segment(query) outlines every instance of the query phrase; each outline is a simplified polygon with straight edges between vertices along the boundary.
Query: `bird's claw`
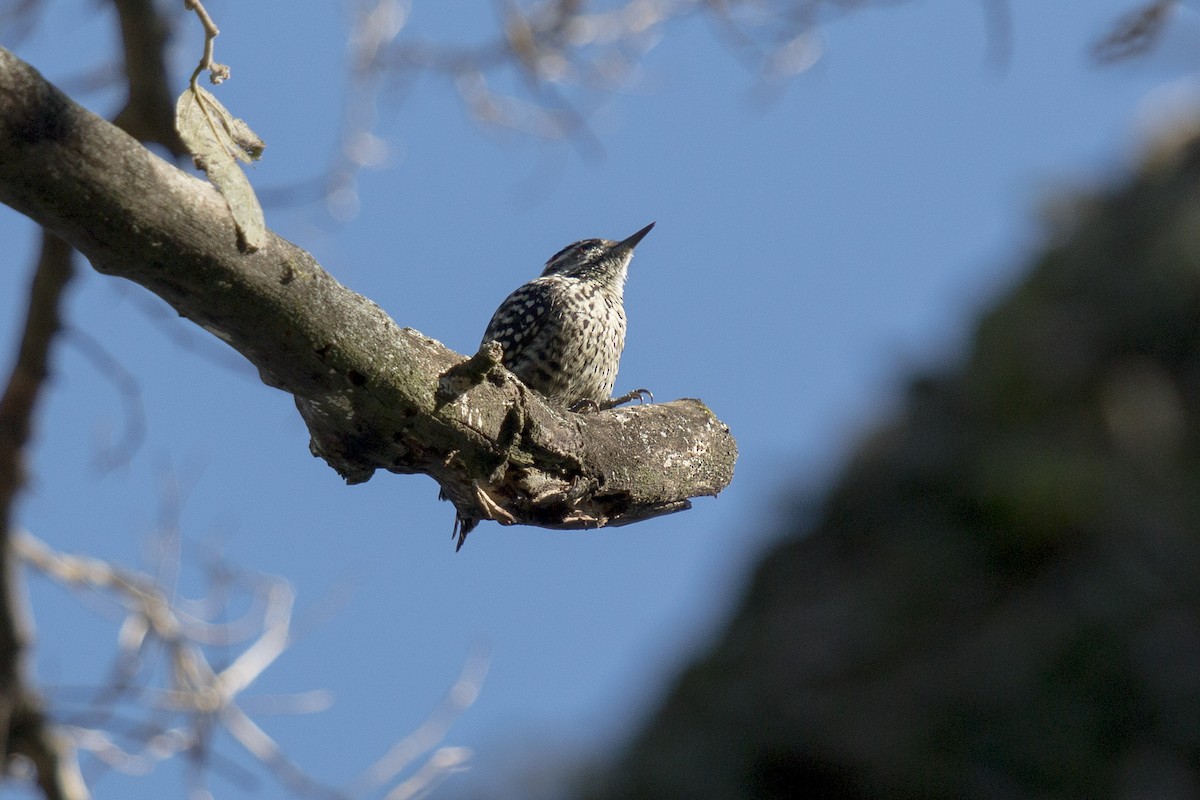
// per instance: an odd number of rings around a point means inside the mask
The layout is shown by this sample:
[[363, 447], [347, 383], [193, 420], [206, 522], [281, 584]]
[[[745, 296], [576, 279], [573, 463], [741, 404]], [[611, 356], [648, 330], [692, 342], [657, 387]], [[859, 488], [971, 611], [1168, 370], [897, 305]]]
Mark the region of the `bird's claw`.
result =
[[654, 400], [652, 392], [644, 388], [639, 388], [617, 398], [612, 398], [601, 403], [588, 399], [582, 399], [569, 406], [568, 410], [575, 413], [593, 413], [614, 408], [636, 400], [641, 405]]
[[640, 388], [631, 391], [617, 398], [611, 399], [602, 405], [605, 410], [617, 407], [636, 400], [640, 406], [648, 402], [653, 403], [654, 399], [651, 391], [644, 388]]

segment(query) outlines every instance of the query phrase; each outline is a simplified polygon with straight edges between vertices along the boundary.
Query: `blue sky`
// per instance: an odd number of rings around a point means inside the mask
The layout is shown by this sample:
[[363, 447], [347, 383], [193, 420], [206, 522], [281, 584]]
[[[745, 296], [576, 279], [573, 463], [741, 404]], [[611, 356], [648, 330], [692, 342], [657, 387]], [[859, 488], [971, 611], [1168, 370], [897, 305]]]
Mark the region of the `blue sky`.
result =
[[[609, 531], [568, 533], [483, 525], [456, 555], [450, 538], [452, 511], [427, 477], [381, 475], [353, 488], [308, 454], [306, 433], [289, 397], [263, 386], [247, 365], [136, 286], [85, 270], [70, 291], [70, 324], [93, 338], [133, 377], [144, 408], [145, 438], [127, 466], [97, 471], [94, 456], [125, 424], [121, 397], [75, 343], [63, 344], [41, 418], [21, 524], [59, 548], [146, 566], [171, 496], [184, 497], [178, 519], [188, 557], [215, 546], [244, 568], [288, 577], [297, 592], [298, 640], [249, 695], [327, 689], [337, 702], [319, 715], [259, 718], [302, 766], [334, 784], [348, 780], [434, 707], [475, 647], [490, 650], [490, 669], [480, 697], [446, 738], [476, 751], [475, 769], [443, 785], [443, 796], [602, 751], [646, 713], [673, 673], [725, 620], [751, 565], [778, 528], [786, 496], [816, 495], [831, 481], [857, 437], [896, 406], [906, 374], [946, 363], [962, 349], [971, 316], [1014, 279], [1043, 234], [1042, 210], [1065, 192], [1102, 185], [1130, 169], [1147, 109], [1198, 66], [1193, 9], [1183, 6], [1159, 51], [1144, 59], [1101, 69], [1087, 52], [1134, 0], [1053, 3], [1011, 0], [1011, 53], [1001, 68], [991, 62], [983, 3], [926, 0], [854, 13], [822, 28], [824, 59], [769, 95], [700, 19], [670, 24], [631, 82], [607, 97], [590, 121], [604, 157], [585, 158], [577, 147], [484, 128], [471, 120], [445, 80], [427, 76], [402, 97], [380, 96], [376, 131], [392, 153], [387, 167], [360, 174], [357, 216], [334, 225], [317, 204], [267, 208], [268, 225], [314, 254], [338, 279], [377, 302], [399, 322], [470, 353], [497, 303], [567, 242], [588, 237], [621, 238], [657, 220], [633, 263], [625, 296], [630, 330], [616, 391], [646, 386], [661, 400], [699, 396], [734, 430], [742, 452], [731, 488], [685, 513]], [[325, 169], [334, 150], [345, 87], [346, 4], [306, 4], [305, 11], [213, 0], [208, 7], [222, 29], [216, 56], [234, 70], [217, 95], [269, 143], [264, 159], [250, 174], [258, 189], [288, 185]], [[30, 581], [38, 630], [37, 669], [51, 699], [103, 681], [116, 625], [105, 609], [34, 577]], [[114, 21], [97, 3], [50, 2], [37, 31], [14, 50], [101, 115], [115, 110], [114, 96], [77, 91], [79, 75], [113, 55]], [[0, 274], [0, 336], [11, 353], [35, 238], [24, 219], [0, 209], [8, 265]], [[472, 42], [493, 30], [492, 3], [439, 4], [417, 0], [408, 32]], [[97, 783], [98, 796], [183, 794], [180, 765], [141, 780], [108, 773]], [[173, 49], [179, 89], [199, 50], [200, 28], [188, 19]], [[222, 798], [254, 793], [217, 775], [212, 786]]]

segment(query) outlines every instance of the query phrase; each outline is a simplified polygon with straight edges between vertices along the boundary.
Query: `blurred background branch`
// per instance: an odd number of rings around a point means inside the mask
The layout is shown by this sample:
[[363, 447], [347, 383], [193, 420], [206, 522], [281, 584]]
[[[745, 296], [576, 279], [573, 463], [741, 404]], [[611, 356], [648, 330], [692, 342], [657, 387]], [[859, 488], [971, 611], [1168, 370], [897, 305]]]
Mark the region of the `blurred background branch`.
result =
[[16, 358], [0, 402], [0, 753], [4, 758], [23, 757], [35, 766], [35, 778], [47, 800], [82, 800], [88, 792], [79, 776], [72, 752], [46, 723], [42, 703], [36, 692], [26, 661], [31, 635], [26, 596], [12, 548], [16, 503], [26, 483], [27, 447], [33, 432], [35, 415], [49, 374], [52, 347], [62, 326], [61, 311], [65, 289], [73, 273], [71, 248], [48, 232], [43, 232], [41, 251], [34, 272], [25, 321]]

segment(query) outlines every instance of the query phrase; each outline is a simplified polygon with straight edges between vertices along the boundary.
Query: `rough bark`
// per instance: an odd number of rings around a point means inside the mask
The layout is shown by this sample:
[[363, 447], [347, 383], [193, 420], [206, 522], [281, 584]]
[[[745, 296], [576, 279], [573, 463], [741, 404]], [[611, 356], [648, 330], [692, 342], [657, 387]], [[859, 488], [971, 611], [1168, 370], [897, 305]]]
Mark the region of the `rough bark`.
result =
[[498, 366], [493, 349], [467, 360], [417, 331], [399, 326], [374, 303], [342, 286], [307, 253], [273, 233], [257, 253], [241, 253], [224, 201], [214, 189], [151, 154], [127, 134], [75, 104], [14, 55], [0, 49], [0, 201], [51, 229], [85, 255], [98, 271], [132, 280], [162, 297], [182, 315], [224, 340], [257, 366], [264, 383], [293, 394], [311, 433], [311, 448], [351, 483], [367, 481], [377, 469], [432, 475], [465, 520], [484, 519], [554, 528], [578, 528], [627, 523], [687, 508], [691, 497], [716, 494], [731, 481], [737, 446], [728, 429], [698, 399], [575, 415], [550, 406]]

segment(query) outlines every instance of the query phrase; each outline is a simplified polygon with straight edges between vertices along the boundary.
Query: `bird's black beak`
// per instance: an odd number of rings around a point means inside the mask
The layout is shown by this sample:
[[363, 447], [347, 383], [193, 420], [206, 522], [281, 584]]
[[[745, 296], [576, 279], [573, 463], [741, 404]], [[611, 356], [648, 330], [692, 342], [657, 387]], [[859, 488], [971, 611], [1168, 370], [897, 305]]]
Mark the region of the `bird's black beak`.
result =
[[654, 227], [656, 223], [652, 222], [639, 231], [618, 243], [614, 250], [633, 250], [636, 246]]

